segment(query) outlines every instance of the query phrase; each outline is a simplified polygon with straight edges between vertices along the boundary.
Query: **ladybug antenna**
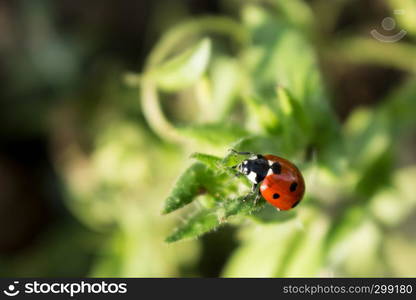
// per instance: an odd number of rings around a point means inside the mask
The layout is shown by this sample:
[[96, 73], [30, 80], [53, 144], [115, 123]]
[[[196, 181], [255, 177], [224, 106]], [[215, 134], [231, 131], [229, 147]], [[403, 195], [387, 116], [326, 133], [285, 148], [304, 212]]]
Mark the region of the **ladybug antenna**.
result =
[[244, 152], [236, 151], [236, 150], [231, 148], [231, 149], [228, 150], [238, 155], [254, 155], [254, 153], [250, 152]]

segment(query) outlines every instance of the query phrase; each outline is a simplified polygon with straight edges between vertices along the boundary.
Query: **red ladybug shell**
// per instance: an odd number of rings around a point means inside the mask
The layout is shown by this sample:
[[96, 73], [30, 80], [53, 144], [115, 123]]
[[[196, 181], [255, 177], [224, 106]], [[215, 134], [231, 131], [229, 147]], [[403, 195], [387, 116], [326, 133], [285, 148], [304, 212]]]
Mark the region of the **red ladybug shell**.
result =
[[263, 155], [267, 160], [279, 163], [281, 166], [280, 174], [275, 174], [273, 173], [265, 177], [260, 186], [260, 191], [265, 200], [280, 210], [288, 210], [296, 206], [301, 200], [304, 194], [305, 189], [305, 185], [303, 177], [301, 173], [296, 166], [289, 161], [280, 157], [272, 155]]

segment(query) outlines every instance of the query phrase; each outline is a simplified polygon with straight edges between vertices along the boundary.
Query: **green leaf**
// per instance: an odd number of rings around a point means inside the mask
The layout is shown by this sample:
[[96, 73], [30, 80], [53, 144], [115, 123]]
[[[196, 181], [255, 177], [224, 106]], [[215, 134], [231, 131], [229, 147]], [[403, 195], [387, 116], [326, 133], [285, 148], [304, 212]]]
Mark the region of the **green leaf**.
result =
[[[267, 133], [281, 136], [281, 132], [285, 133], [281, 139], [284, 150], [290, 153], [300, 148], [305, 148], [305, 144], [314, 146], [320, 152], [320, 160], [326, 164], [330, 169], [340, 169], [339, 154], [336, 158], [334, 154], [342, 150], [340, 145], [339, 124], [330, 108], [314, 50], [299, 30], [290, 26], [282, 20], [274, 16], [271, 11], [267, 11], [256, 6], [248, 6], [243, 12], [243, 20], [250, 27], [253, 43], [252, 47], [247, 48], [243, 56], [245, 66], [251, 77], [248, 93], [253, 93], [271, 109], [279, 113], [277, 117], [281, 128], [277, 130], [268, 124]], [[286, 91], [290, 93], [290, 102], [283, 103], [283, 107], [273, 104], [273, 100], [276, 96], [275, 91], [277, 86], [284, 87]], [[279, 98], [288, 100], [288, 98], [282, 97], [281, 88]], [[287, 109], [285, 114], [279, 111]], [[293, 129], [299, 126], [301, 130]]]
[[237, 215], [246, 215], [254, 212], [260, 209], [264, 204], [264, 200], [259, 200], [255, 205], [254, 199], [256, 195], [250, 195], [250, 197], [242, 196], [233, 199], [225, 200], [218, 204], [216, 208], [209, 210], [203, 210], [190, 218], [181, 226], [174, 231], [165, 241], [169, 243], [178, 241], [184, 239], [195, 238], [203, 234], [213, 230], [222, 225], [225, 224], [229, 217]]
[[299, 226], [295, 226], [297, 221], [293, 220], [279, 224], [261, 226], [261, 231], [256, 228], [247, 228], [250, 230], [248, 238], [239, 243], [242, 244], [234, 251], [226, 264], [222, 274], [223, 277], [275, 277], [276, 269], [279, 269], [284, 263], [287, 253], [291, 251], [292, 247], [301, 233]]
[[391, 227], [396, 226], [407, 219], [413, 213], [416, 206], [416, 197], [414, 197], [414, 180], [416, 177], [416, 165], [411, 166], [399, 169], [393, 174], [392, 186], [387, 186], [371, 199], [369, 207], [375, 217], [384, 224]]
[[[285, 268], [279, 273], [275, 274], [276, 276], [293, 277], [297, 277], [301, 276], [306, 277], [313, 277], [318, 275], [324, 258], [324, 241], [330, 225], [329, 219], [323, 214], [315, 218], [305, 229], [303, 236], [292, 250], [286, 259], [287, 259]], [[308, 248], [308, 252], [304, 250]]]
[[241, 88], [241, 71], [237, 59], [226, 56], [220, 56], [215, 59], [213, 59], [211, 72], [210, 73], [212, 92], [211, 106], [213, 110], [214, 120], [220, 121], [228, 120], [230, 112], [237, 99], [237, 95]]
[[334, 249], [340, 246], [347, 237], [353, 233], [365, 217], [365, 212], [356, 206], [352, 206], [347, 210], [335, 216], [334, 221], [326, 237], [326, 241], [325, 242], [328, 253], [330, 253]]
[[281, 126], [279, 126], [281, 122], [277, 113], [276, 108], [272, 107], [267, 101], [265, 101], [258, 96], [249, 95], [244, 98], [248, 110], [247, 115], [249, 127], [254, 131], [262, 133], [276, 134], [281, 134]]
[[248, 134], [247, 131], [240, 127], [233, 124], [215, 123], [208, 123], [210, 124], [205, 124], [189, 126], [180, 128], [177, 129], [181, 134], [185, 136], [196, 140], [197, 141], [207, 143], [211, 145], [219, 146], [221, 145], [225, 146], [240, 138], [245, 136]]
[[260, 224], [265, 224], [280, 223], [288, 221], [294, 218], [298, 215], [296, 210], [285, 211], [284, 213], [276, 213], [276, 208], [270, 205], [266, 205], [254, 215], [250, 218]]
[[[290, 160], [296, 160], [298, 154], [303, 154], [303, 151], [298, 152], [291, 151], [282, 143], [281, 139], [264, 135], [253, 135], [244, 137], [233, 143], [230, 148], [240, 151], [246, 151], [255, 153], [268, 154], [272, 154], [280, 156], [286, 158]], [[230, 152], [223, 158], [223, 164], [227, 166], [232, 166], [241, 161], [241, 156], [236, 155], [232, 152]]]
[[[377, 276], [377, 274], [383, 274], [384, 270], [385, 264], [380, 258], [379, 254], [382, 246], [383, 236], [381, 229], [377, 225], [371, 218], [365, 217], [360, 223], [355, 226], [350, 226], [350, 232], [338, 243], [332, 246], [326, 258], [335, 270], [340, 269], [347, 274], [354, 274], [354, 276]], [[359, 251], [357, 251], [357, 245], [359, 245]]]
[[166, 200], [162, 213], [166, 214], [178, 209], [192, 202], [195, 197], [199, 194], [205, 193], [207, 190], [206, 186], [204, 186], [204, 182], [211, 181], [214, 173], [203, 164], [199, 163], [194, 163], [181, 175], [172, 191], [170, 195]]
[[292, 97], [288, 90], [281, 86], [278, 86], [276, 90], [277, 97], [272, 98], [276, 101], [282, 125], [282, 138], [291, 152], [295, 151], [296, 149], [305, 148], [311, 141], [314, 135], [313, 130], [314, 126], [309, 116], [305, 112], [304, 107]]
[[344, 61], [362, 64], [378, 65], [393, 68], [401, 69], [410, 73], [415, 73], [416, 63], [414, 58], [415, 48], [413, 44], [402, 41], [399, 43], [390, 43], [386, 46], [380, 47], [380, 41], [372, 38], [356, 37], [338, 39], [334, 44], [328, 56], [332, 55], [331, 59], [338, 60], [341, 58]]
[[[305, 238], [306, 232], [310, 222], [316, 217], [316, 213], [311, 210], [302, 210], [301, 214], [294, 218], [278, 223], [264, 225], [260, 225], [256, 227], [247, 227], [245, 234], [239, 246], [228, 261], [224, 269], [222, 276], [227, 277], [269, 277], [284, 276], [284, 272], [287, 262], [287, 258], [290, 258], [293, 252], [298, 248], [301, 241]], [[286, 214], [289, 212], [274, 212], [278, 214]], [[303, 248], [299, 250], [306, 250]]]
[[150, 74], [157, 84], [161, 89], [170, 92], [178, 91], [191, 85], [197, 81], [206, 70], [210, 58], [211, 48], [211, 43], [209, 39], [205, 38], [193, 48], [175, 57], [150, 71]]
[[389, 117], [390, 125], [393, 130], [395, 135], [400, 133], [404, 131], [408, 128], [414, 128], [416, 125], [416, 118], [414, 117], [414, 113], [416, 110], [416, 101], [413, 100], [416, 98], [416, 79], [413, 75], [401, 85], [392, 92], [385, 100], [385, 104], [382, 108]]
[[215, 212], [209, 210], [205, 210], [200, 212], [191, 218], [186, 221], [185, 225], [179, 228], [172, 234], [166, 238], [166, 242], [170, 243], [178, 241], [182, 239], [197, 237], [213, 229], [218, 226], [220, 222], [219, 218]]
[[393, 154], [391, 150], [387, 150], [382, 153], [371, 160], [369, 165], [365, 169], [360, 172], [359, 180], [356, 187], [358, 193], [365, 196], [367, 202], [378, 190], [390, 185], [391, 183], [392, 176], [394, 164], [394, 159]]
[[380, 188], [389, 184], [391, 177], [393, 166], [392, 137], [392, 123], [391, 119], [385, 111], [381, 109], [374, 110], [362, 109], [356, 109], [350, 116], [344, 127], [345, 138], [348, 142], [346, 147], [352, 169], [357, 173], [357, 183], [356, 187], [357, 191], [368, 199]]
[[191, 156], [191, 158], [193, 158], [204, 164], [214, 170], [221, 168], [222, 168], [221, 164], [222, 160], [221, 158], [211, 155], [200, 153], [193, 153]]
[[292, 123], [294, 122], [295, 124], [291, 124], [291, 126], [297, 125], [295, 130], [301, 130], [305, 136], [310, 136], [312, 132], [310, 132], [313, 127], [311, 120], [308, 116], [304, 109], [299, 102], [294, 99], [290, 94], [288, 90], [282, 86], [278, 86], [276, 90], [278, 103], [281, 110], [283, 116], [287, 119], [291, 119]]
[[279, 10], [284, 16], [286, 20], [295, 26], [299, 28], [308, 32], [312, 30], [314, 25], [314, 16], [312, 11], [308, 5], [305, 1], [299, 0], [293, 0], [289, 1], [285, 0], [277, 0], [275, 2]]

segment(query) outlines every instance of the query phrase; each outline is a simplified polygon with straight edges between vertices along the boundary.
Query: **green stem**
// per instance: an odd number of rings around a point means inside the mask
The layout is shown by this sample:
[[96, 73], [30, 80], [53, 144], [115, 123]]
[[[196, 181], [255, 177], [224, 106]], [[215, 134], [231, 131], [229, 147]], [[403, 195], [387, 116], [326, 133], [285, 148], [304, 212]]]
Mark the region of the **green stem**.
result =
[[248, 33], [236, 22], [231, 19], [222, 17], [205, 17], [199, 19], [191, 20], [180, 25], [174, 28], [167, 33], [154, 48], [148, 58], [141, 82], [141, 104], [143, 113], [151, 128], [160, 136], [172, 142], [181, 143], [185, 140], [165, 116], [160, 105], [156, 84], [149, 75], [155, 65], [160, 64], [172, 51], [177, 46], [185, 40], [189, 39], [190, 36], [204, 33], [211, 32], [229, 35], [240, 45], [248, 42]]
[[150, 127], [160, 136], [172, 142], [182, 142], [183, 138], [179, 134], [176, 129], [166, 118], [161, 108], [158, 93], [155, 84], [152, 79], [148, 78], [147, 76], [143, 76], [141, 83], [141, 87], [140, 91], [141, 95], [141, 105], [143, 113]]
[[394, 43], [383, 43], [374, 39], [366, 38], [347, 38], [335, 43], [332, 47], [328, 49], [326, 54], [336, 60], [347, 60], [359, 63], [370, 63], [397, 68], [408, 72], [415, 73], [416, 71], [416, 60], [414, 55], [416, 51], [416, 47], [410, 44], [402, 42]]
[[249, 40], [249, 34], [239, 23], [229, 18], [223, 17], [203, 17], [198, 19], [194, 19], [183, 23], [172, 29], [166, 34], [164, 36], [151, 52], [147, 61], [146, 68], [147, 70], [163, 61], [177, 45], [186, 40], [191, 36], [206, 33], [215, 33], [229, 35], [239, 46], [247, 44]]

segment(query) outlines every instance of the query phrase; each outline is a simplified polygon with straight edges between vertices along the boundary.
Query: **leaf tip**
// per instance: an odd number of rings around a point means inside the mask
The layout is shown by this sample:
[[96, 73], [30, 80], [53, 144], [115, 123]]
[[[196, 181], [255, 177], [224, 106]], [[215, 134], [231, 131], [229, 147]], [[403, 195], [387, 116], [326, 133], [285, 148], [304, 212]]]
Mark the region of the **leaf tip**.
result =
[[161, 215], [165, 215], [170, 213], [176, 209], [172, 208], [170, 205], [166, 205], [162, 208], [161, 213]]
[[165, 238], [165, 243], [166, 243], [170, 244], [178, 241], [179, 240], [174, 234], [172, 235], [171, 235]]

